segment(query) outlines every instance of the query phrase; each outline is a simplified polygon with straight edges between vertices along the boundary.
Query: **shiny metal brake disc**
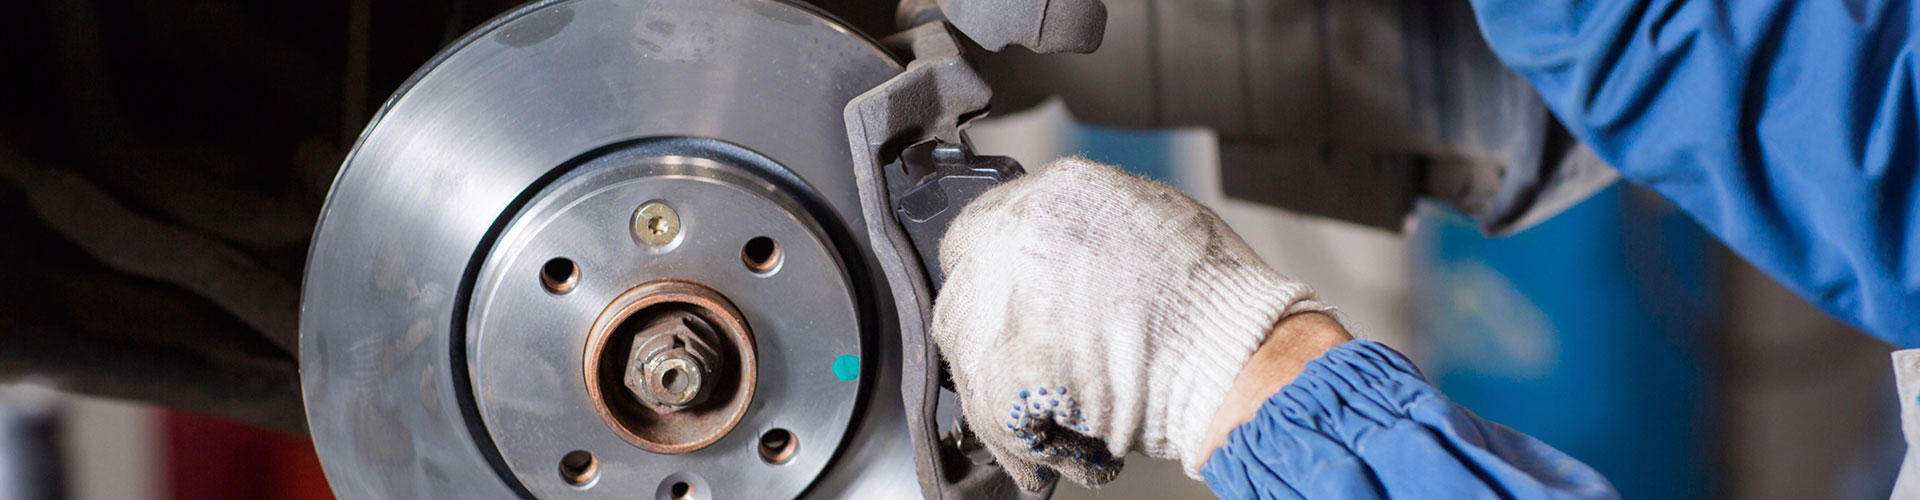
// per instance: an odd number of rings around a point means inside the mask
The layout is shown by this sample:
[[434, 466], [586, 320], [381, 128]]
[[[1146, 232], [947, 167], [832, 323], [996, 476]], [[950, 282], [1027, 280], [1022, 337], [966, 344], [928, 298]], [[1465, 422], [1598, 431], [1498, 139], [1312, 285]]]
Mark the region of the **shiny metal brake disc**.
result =
[[405, 84], [361, 138], [332, 188], [310, 253], [302, 305], [300, 359], [310, 430], [334, 491], [344, 498], [904, 498], [920, 496], [899, 393], [900, 350], [889, 296], [868, 249], [842, 112], [849, 99], [901, 72], [901, 65], [871, 41], [805, 6], [762, 0], [577, 0], [540, 2], [499, 17], [446, 50]]

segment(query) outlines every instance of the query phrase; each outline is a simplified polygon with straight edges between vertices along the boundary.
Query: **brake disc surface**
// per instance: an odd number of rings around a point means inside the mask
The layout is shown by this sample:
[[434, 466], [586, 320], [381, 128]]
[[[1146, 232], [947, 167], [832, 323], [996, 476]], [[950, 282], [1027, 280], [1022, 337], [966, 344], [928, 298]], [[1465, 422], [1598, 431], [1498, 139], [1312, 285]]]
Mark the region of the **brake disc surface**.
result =
[[841, 110], [850, 98], [898, 73], [901, 66], [869, 40], [805, 6], [754, 0], [581, 0], [536, 3], [502, 16], [448, 48], [401, 89], [363, 135], [333, 186], [310, 252], [302, 308], [301, 365], [310, 430], [334, 491], [343, 498], [785, 498], [793, 496], [895, 498], [919, 496], [898, 395], [899, 345], [889, 324], [891, 303], [867, 249]]

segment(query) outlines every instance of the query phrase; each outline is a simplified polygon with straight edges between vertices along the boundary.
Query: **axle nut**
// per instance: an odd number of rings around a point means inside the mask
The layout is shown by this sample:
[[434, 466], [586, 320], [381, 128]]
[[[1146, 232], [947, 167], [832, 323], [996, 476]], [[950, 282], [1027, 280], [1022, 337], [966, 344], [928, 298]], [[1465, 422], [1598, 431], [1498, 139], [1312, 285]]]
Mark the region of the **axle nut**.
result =
[[712, 346], [715, 333], [708, 323], [694, 314], [676, 311], [660, 315], [635, 334], [623, 379], [624, 384], [639, 401], [652, 410], [663, 414], [675, 412], [704, 402], [709, 394], [711, 382], [715, 377], [719, 356]]

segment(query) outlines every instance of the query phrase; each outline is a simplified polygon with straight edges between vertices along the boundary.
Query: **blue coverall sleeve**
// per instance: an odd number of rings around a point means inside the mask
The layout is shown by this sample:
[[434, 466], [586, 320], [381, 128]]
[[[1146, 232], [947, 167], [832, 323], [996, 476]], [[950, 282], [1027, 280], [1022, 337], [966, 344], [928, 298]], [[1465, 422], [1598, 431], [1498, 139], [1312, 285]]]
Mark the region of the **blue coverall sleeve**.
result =
[[1920, 230], [1920, 202], [1914, 177], [1920, 149], [1920, 120], [1916, 120], [1914, 13], [1907, 1], [1673, 0], [1472, 0], [1483, 32], [1497, 57], [1530, 81], [1559, 120], [1627, 179], [1665, 195], [1754, 265], [1828, 312], [1900, 347], [1920, 347]]
[[1588, 466], [1528, 436], [1476, 416], [1445, 398], [1401, 354], [1372, 341], [1356, 340], [1342, 344], [1306, 365], [1298, 377], [1267, 401], [1251, 420], [1237, 428], [1201, 469], [1212, 490], [1222, 498], [1332, 499], [1407, 498], [1618, 498], [1609, 482]]

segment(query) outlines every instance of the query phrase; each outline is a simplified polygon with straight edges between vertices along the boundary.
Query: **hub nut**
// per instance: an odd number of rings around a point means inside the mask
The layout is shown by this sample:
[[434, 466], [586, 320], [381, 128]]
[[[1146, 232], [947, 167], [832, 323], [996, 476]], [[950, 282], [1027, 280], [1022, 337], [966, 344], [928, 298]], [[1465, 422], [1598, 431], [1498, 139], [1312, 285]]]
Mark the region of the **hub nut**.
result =
[[721, 358], [711, 345], [715, 332], [705, 321], [691, 313], [675, 311], [657, 317], [635, 334], [623, 379], [624, 384], [637, 399], [649, 408], [663, 414], [675, 412], [699, 404], [707, 398]]

